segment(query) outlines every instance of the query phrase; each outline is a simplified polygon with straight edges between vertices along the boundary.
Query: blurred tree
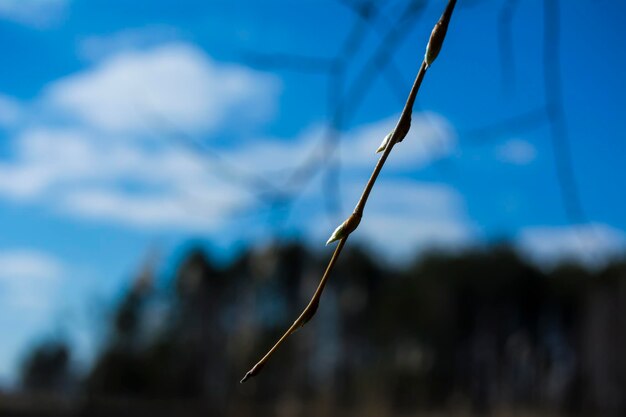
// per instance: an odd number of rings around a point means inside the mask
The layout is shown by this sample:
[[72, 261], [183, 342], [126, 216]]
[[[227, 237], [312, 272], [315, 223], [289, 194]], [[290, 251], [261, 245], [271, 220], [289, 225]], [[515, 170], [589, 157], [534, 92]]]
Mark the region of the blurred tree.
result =
[[27, 357], [22, 367], [22, 374], [21, 378], [23, 388], [28, 391], [62, 391], [68, 388], [72, 380], [70, 365], [71, 352], [68, 346], [65, 342], [53, 341], [46, 341], [36, 346], [33, 350]]
[[626, 386], [622, 351], [626, 332], [620, 313], [626, 303], [626, 275], [623, 263], [595, 273], [574, 265], [564, 265], [552, 271], [543, 271], [525, 262], [507, 245], [457, 254], [429, 253], [402, 269], [379, 265], [367, 251], [352, 247], [338, 264], [336, 277], [330, 282], [318, 317], [306, 333], [281, 347], [281, 360], [268, 364], [262, 383], [254, 382], [243, 391], [234, 388], [237, 376], [258, 350], [263, 350], [302, 307], [309, 297], [322, 261], [297, 244], [287, 244], [246, 251], [231, 263], [218, 269], [202, 251], [192, 249], [180, 264], [165, 300], [168, 308], [157, 333], [146, 332], [149, 307], [155, 296], [152, 286], [133, 284], [113, 315], [111, 337], [88, 378], [91, 394], [149, 399], [190, 400], [211, 414], [225, 413], [233, 404], [270, 409], [277, 404], [330, 404], [344, 410], [357, 410], [365, 399], [373, 404], [383, 404], [394, 413], [406, 413], [421, 407], [444, 407], [452, 402], [471, 405], [481, 413], [503, 404], [561, 410], [587, 406], [589, 410], [609, 410], [609, 414], [625, 409], [618, 393]]

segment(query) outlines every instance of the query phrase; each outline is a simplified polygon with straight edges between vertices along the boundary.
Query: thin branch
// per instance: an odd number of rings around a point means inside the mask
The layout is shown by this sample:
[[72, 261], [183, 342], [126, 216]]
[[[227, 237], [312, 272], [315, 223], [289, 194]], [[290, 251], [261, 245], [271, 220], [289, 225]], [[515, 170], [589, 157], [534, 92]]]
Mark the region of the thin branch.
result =
[[543, 126], [550, 121], [550, 110], [545, 106], [533, 109], [487, 125], [470, 129], [464, 132], [464, 136], [472, 139], [484, 141], [493, 139], [505, 135], [509, 135], [512, 133], [517, 133], [526, 132]]
[[[389, 144], [385, 147], [383, 153], [375, 167], [367, 184], [355, 208], [354, 213], [362, 216], [366, 204], [372, 189], [385, 162], [393, 147], [397, 143], [403, 140], [410, 129], [412, 111], [416, 96], [428, 67], [425, 59], [421, 65], [409, 95], [409, 97], [397, 124], [392, 133], [389, 140]], [[455, 0], [450, 1], [454, 8]]]
[[553, 146], [557, 176], [567, 217], [571, 223], [586, 223], [587, 219], [583, 209], [574, 172], [569, 134], [565, 116], [562, 89], [562, 79], [560, 73], [560, 20], [558, 0], [544, 0], [544, 45], [543, 56], [544, 86], [547, 103], [546, 107], [550, 121], [550, 134]]
[[256, 52], [246, 51], [243, 54], [243, 60], [254, 67], [263, 69], [279, 67], [290, 70], [301, 72], [322, 73], [326, 73], [332, 69], [336, 65], [336, 61], [332, 58], [310, 57], [291, 54], [275, 53], [271, 54], [265, 53], [261, 54]]
[[250, 371], [248, 371], [240, 382], [245, 382], [250, 378], [257, 375], [265, 365], [271, 356], [279, 347], [287, 337], [306, 324], [310, 320], [317, 310], [322, 293], [332, 270], [347, 240], [347, 236], [342, 239], [336, 247], [327, 267], [313, 296], [309, 303], [302, 313], [274, 345], [254, 366]]
[[500, 60], [502, 77], [502, 91], [505, 95], [509, 95], [514, 92], [516, 80], [515, 63], [513, 50], [512, 27], [513, 16], [519, 4], [519, 0], [506, 0], [500, 12], [498, 23], [498, 35]]
[[158, 126], [158, 130], [168, 132], [171, 138], [176, 140], [187, 147], [199, 152], [204, 158], [206, 163], [205, 167], [210, 170], [216, 176], [220, 177], [224, 180], [239, 184], [253, 193], [258, 200], [272, 205], [277, 201], [281, 201], [285, 199], [286, 193], [263, 176], [243, 168], [229, 161], [202, 141], [180, 129], [157, 111], [153, 111], [149, 114], [151, 123]]
[[371, 175], [359, 200], [351, 216], [335, 230], [328, 243], [338, 239], [338, 244], [321, 279], [318, 287], [308, 305], [294, 322], [268, 352], [245, 375], [241, 381], [242, 383], [260, 372], [269, 359], [285, 340], [299, 328], [306, 324], [314, 315], [318, 308], [322, 292], [333, 269], [349, 236], [359, 225], [367, 201], [380, 172], [395, 144], [403, 140], [410, 128], [412, 110], [419, 89], [428, 67], [433, 63], [443, 43], [451, 16], [457, 0], [449, 0], [445, 10], [432, 32], [427, 46], [425, 55], [399, 120], [392, 133], [388, 137], [388, 142]]
[[[347, 7], [364, 22], [367, 23], [380, 38], [381, 40], [385, 38], [386, 32], [382, 28], [393, 27], [394, 23], [378, 9], [372, 10], [364, 5], [355, 3], [351, 1], [338, 0]], [[403, 103], [405, 99], [405, 90], [406, 86], [403, 80], [402, 72], [394, 61], [391, 58], [387, 63], [387, 67], [383, 73], [385, 80], [391, 88], [400, 103]], [[383, 23], [382, 27], [376, 23]]]

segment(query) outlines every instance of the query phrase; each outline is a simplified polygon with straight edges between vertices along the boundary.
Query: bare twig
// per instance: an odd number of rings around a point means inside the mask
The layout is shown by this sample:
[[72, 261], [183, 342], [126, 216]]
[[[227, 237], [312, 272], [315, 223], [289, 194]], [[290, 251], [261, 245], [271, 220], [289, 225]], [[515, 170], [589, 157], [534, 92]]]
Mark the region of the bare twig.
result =
[[245, 51], [243, 54], [243, 59], [250, 64], [259, 68], [272, 68], [279, 67], [299, 72], [322, 73], [326, 73], [332, 69], [335, 64], [335, 60], [330, 58], [313, 57], [290, 54], [276, 53], [271, 54], [265, 53], [261, 54], [257, 52]]
[[165, 132], [173, 139], [179, 142], [189, 148], [200, 153], [205, 159], [207, 163], [205, 167], [210, 170], [216, 176], [228, 181], [239, 184], [254, 194], [256, 198], [262, 202], [273, 205], [278, 201], [283, 201], [286, 194], [283, 190], [277, 187], [269, 180], [263, 176], [238, 166], [224, 157], [207, 145], [201, 140], [179, 128], [166, 118], [153, 110], [150, 115], [151, 121], [159, 131]]
[[562, 79], [560, 73], [560, 25], [559, 4], [558, 0], [544, 0], [544, 49], [543, 53], [544, 85], [546, 97], [546, 108], [550, 122], [550, 134], [553, 145], [557, 177], [561, 191], [567, 217], [570, 223], [586, 223], [587, 219], [583, 209], [574, 173], [568, 127], [566, 122], [562, 90]]
[[513, 16], [519, 5], [519, 0], [506, 0], [499, 14], [498, 29], [499, 34], [498, 38], [499, 42], [499, 49], [502, 78], [502, 90], [505, 95], [509, 95], [514, 92], [516, 79], [514, 55], [513, 50], [512, 27]]
[[525, 132], [545, 126], [550, 120], [551, 112], [547, 106], [544, 105], [527, 111], [487, 125], [470, 129], [464, 132], [463, 135], [470, 139], [484, 141], [491, 140], [505, 135], [509, 135], [513, 133], [518, 133]]
[[393, 131], [388, 137], [384, 150], [375, 167], [353, 212], [347, 220], [335, 230], [329, 241], [339, 240], [339, 242], [319, 283], [318, 287], [308, 305], [294, 322], [274, 345], [251, 370], [247, 372], [241, 381], [242, 383], [259, 373], [272, 355], [288, 337], [312, 318], [317, 310], [323, 290], [332, 271], [350, 234], [358, 227], [366, 204], [372, 189], [385, 163], [395, 144], [403, 140], [410, 128], [413, 106], [422, 81], [428, 68], [436, 58], [442, 46], [453, 10], [456, 4], [456, 0], [449, 0], [446, 9], [432, 31], [425, 55], [401, 115]]

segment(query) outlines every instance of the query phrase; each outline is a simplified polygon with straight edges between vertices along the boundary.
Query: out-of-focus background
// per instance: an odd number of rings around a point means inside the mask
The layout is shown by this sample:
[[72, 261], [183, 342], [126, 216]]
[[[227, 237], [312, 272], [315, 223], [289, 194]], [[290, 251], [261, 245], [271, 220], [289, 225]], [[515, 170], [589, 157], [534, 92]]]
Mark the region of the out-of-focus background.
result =
[[626, 24], [626, 3], [606, 0], [458, 0], [442, 53], [426, 75], [415, 109], [411, 134], [394, 149], [376, 185], [359, 228], [350, 239], [313, 320], [282, 347], [259, 376], [241, 386], [238, 381], [307, 304], [333, 249], [323, 245], [331, 231], [350, 213], [376, 161], [375, 149], [396, 122], [420, 63], [430, 31], [446, 4], [444, 0], [244, 0], [236, 1], [0, 0], [0, 416], [231, 416], [550, 415], [624, 415], [626, 411], [626, 140]]

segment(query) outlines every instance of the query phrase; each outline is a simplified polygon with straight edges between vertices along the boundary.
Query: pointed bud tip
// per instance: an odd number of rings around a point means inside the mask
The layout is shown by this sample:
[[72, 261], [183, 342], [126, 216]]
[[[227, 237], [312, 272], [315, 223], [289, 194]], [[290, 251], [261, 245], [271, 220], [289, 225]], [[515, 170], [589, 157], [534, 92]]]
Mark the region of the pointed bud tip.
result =
[[327, 246], [332, 243], [341, 239], [335, 234], [337, 233], [333, 233], [329, 239], [327, 240], [326, 245]]
[[346, 238], [357, 228], [359, 224], [361, 219], [361, 215], [356, 213], [352, 213], [350, 217], [337, 227], [332, 234], [328, 240], [326, 244], [327, 245], [333, 242]]
[[245, 382], [249, 379], [257, 375], [263, 368], [265, 364], [265, 362], [264, 361], [260, 361], [251, 369], [250, 369], [240, 381], [240, 383], [244, 383]]
[[393, 131], [391, 132], [385, 136], [379, 147], [377, 148], [376, 153], [378, 153], [382, 152], [386, 149], [391, 138], [393, 134]]
[[344, 237], [344, 233], [345, 223], [347, 222], [344, 222], [338, 226], [333, 232], [328, 240], [327, 239], [326, 245], [330, 245], [329, 244], [339, 240]]

